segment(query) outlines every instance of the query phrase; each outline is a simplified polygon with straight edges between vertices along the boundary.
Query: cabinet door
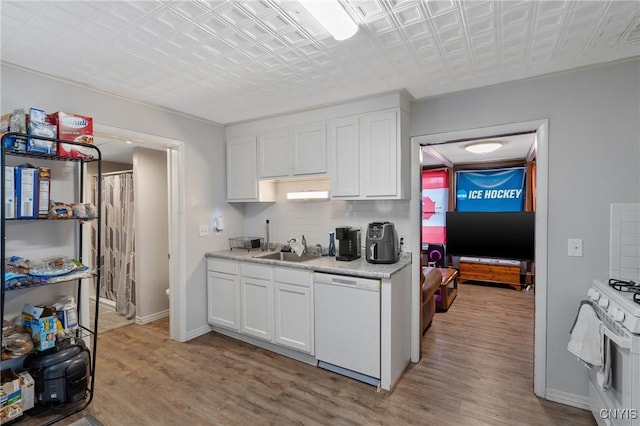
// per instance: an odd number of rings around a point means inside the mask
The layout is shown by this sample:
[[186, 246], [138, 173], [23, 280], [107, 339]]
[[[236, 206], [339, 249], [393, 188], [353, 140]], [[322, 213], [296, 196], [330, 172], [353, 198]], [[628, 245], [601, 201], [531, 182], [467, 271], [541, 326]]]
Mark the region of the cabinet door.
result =
[[275, 341], [279, 344], [313, 355], [313, 305], [311, 288], [275, 282]]
[[293, 147], [293, 175], [316, 174], [323, 174], [327, 173], [327, 150], [326, 127], [325, 123], [317, 123], [297, 127], [293, 129], [291, 135]]
[[361, 176], [361, 195], [367, 197], [395, 197], [399, 195], [397, 187], [398, 179], [398, 157], [399, 153], [398, 134], [398, 113], [396, 109], [368, 113], [363, 115], [360, 122], [361, 128]]
[[358, 117], [348, 117], [346, 118], [332, 120], [329, 124], [328, 146], [329, 156], [329, 174], [331, 182], [331, 194], [332, 198], [350, 197], [357, 197], [360, 192], [360, 151], [359, 128]]
[[236, 330], [240, 330], [240, 294], [239, 281], [237, 275], [209, 271], [207, 279], [208, 317], [208, 323], [221, 326]]
[[242, 305], [241, 310], [242, 314], [241, 329], [242, 333], [268, 341], [272, 340], [272, 309], [273, 303], [272, 292], [272, 282], [260, 279], [241, 277], [241, 293]]
[[246, 137], [229, 140], [226, 145], [227, 151], [227, 201], [249, 201], [258, 199], [257, 157], [256, 137]]
[[287, 129], [274, 132], [264, 133], [259, 136], [259, 174], [260, 178], [268, 178], [288, 176], [292, 173], [292, 153], [291, 142]]

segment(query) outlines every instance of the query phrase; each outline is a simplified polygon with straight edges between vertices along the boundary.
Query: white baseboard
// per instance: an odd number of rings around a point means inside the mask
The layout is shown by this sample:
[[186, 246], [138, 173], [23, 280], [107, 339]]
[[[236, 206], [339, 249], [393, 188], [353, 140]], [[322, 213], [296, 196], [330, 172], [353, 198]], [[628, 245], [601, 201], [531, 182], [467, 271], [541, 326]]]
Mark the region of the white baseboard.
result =
[[587, 410], [590, 410], [589, 401], [589, 397], [581, 395], [573, 394], [552, 389], [547, 389], [545, 398], [551, 401]]
[[141, 325], [146, 324], [165, 317], [169, 316], [169, 309], [167, 309], [153, 314], [142, 317], [138, 316], [136, 316], [135, 321], [136, 324]]
[[[103, 297], [101, 298], [100, 299], [100, 306], [105, 307], [107, 308], [115, 311], [115, 305], [116, 305], [115, 301], [110, 300]], [[94, 296], [90, 296], [90, 298], [89, 298], [91, 302], [95, 303], [96, 297]]]
[[196, 329], [192, 330], [187, 333], [187, 341], [208, 333], [212, 331], [212, 328], [208, 325], [204, 325]]

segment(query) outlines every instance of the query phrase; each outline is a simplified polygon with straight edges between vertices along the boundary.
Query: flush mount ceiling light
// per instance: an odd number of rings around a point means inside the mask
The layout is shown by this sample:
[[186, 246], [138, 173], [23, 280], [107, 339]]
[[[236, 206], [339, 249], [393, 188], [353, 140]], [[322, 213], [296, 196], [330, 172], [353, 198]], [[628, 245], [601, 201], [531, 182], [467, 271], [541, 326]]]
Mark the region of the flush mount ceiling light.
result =
[[314, 200], [329, 199], [329, 191], [301, 191], [299, 192], [287, 192], [287, 200]]
[[479, 142], [469, 144], [465, 146], [465, 149], [470, 152], [477, 154], [484, 154], [492, 152], [502, 147], [502, 142], [496, 141], [485, 141]]
[[335, 39], [339, 41], [347, 39], [353, 36], [358, 30], [358, 26], [347, 13], [338, 0], [299, 0], [299, 2]]

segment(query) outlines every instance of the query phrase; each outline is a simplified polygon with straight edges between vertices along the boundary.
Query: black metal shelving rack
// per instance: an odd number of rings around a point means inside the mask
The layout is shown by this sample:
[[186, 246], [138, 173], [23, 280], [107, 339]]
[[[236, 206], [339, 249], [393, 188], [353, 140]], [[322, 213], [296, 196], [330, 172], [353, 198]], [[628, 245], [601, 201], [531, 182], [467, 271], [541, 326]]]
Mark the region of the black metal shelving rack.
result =
[[[56, 138], [36, 137], [27, 134], [10, 132], [2, 136], [0, 149], [2, 150], [0, 172], [2, 208], [0, 214], [0, 230], [2, 241], [0, 248], [1, 260], [0, 265], [1, 279], [0, 300], [0, 315], [4, 321], [5, 313], [5, 302], [6, 294], [26, 288], [32, 289], [36, 286], [29, 286], [10, 290], [6, 288], [5, 278], [6, 238], [6, 230], [7, 222], [20, 221], [38, 221], [57, 220], [75, 221], [79, 219], [57, 219], [39, 218], [7, 219], [5, 209], [5, 168], [7, 156], [23, 157], [54, 161], [74, 162], [78, 164], [78, 171], [75, 191], [76, 197], [76, 202], [85, 202], [84, 197], [85, 174], [83, 164], [91, 162], [97, 162], [97, 175], [96, 204], [97, 214], [95, 219], [90, 219], [97, 221], [97, 231], [95, 235], [96, 247], [96, 254], [93, 260], [93, 270], [89, 273], [63, 280], [58, 280], [54, 283], [41, 285], [54, 286], [63, 282], [76, 282], [76, 298], [78, 310], [78, 317], [82, 318], [81, 314], [83, 309], [89, 309], [81, 304], [82, 282], [86, 280], [93, 280], [96, 298], [93, 324], [92, 328], [81, 325], [76, 332], [76, 339], [91, 338], [90, 361], [90, 378], [85, 399], [75, 403], [66, 404], [50, 409], [36, 405], [32, 410], [37, 411], [37, 418], [38, 424], [50, 425], [85, 409], [90, 403], [94, 396], [99, 309], [99, 286], [102, 267], [101, 244], [101, 224], [100, 211], [102, 203], [102, 190], [101, 186], [102, 166], [102, 154], [96, 145], [61, 140]], [[96, 153], [93, 159], [65, 157], [4, 148], [7, 138], [17, 138], [28, 144], [30, 138], [81, 146], [93, 149]], [[83, 226], [79, 225], [75, 247], [78, 261], [83, 262]], [[14, 420], [20, 422], [30, 415], [30, 410]]]

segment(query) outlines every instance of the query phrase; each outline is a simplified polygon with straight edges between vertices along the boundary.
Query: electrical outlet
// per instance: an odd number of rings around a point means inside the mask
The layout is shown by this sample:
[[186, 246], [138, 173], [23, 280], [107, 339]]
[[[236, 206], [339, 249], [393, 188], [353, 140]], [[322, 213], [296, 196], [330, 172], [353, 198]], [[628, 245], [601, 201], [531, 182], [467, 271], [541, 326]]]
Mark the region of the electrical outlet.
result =
[[205, 236], [209, 235], [209, 228], [207, 224], [202, 224], [200, 225], [199, 226], [199, 236]]
[[568, 240], [568, 256], [573, 257], [582, 257], [583, 255], [583, 240], [581, 239], [575, 239], [571, 238], [569, 239]]

